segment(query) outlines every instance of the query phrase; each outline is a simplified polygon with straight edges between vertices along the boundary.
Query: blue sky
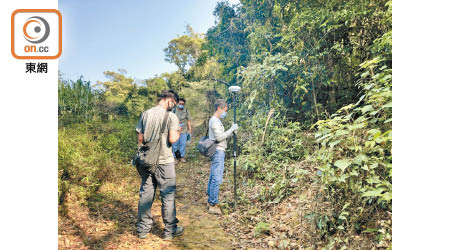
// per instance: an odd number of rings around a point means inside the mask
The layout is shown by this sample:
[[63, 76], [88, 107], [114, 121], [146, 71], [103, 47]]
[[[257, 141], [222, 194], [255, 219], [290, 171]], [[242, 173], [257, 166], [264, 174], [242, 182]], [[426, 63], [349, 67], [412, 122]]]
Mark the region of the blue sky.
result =
[[[63, 52], [59, 60], [59, 69], [65, 79], [75, 80], [82, 74], [84, 79], [94, 83], [98, 80], [102, 81], [106, 80], [102, 73], [107, 70], [127, 69], [129, 78], [145, 79], [164, 72], [171, 72], [176, 70], [176, 66], [165, 61], [163, 50], [171, 39], [184, 33], [186, 25], [191, 25], [195, 31], [205, 33], [209, 27], [214, 26], [215, 18], [212, 13], [218, 0], [134, 0], [130, 1], [110, 0], [59, 0], [59, 6], [63, 19]], [[229, 2], [235, 3], [239, 1], [233, 0]]]

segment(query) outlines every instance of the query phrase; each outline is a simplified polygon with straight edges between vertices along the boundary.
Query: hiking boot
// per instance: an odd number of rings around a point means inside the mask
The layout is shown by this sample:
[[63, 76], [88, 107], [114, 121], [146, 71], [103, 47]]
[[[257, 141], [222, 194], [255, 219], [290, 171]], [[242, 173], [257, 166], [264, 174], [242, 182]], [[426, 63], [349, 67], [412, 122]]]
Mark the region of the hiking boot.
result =
[[164, 240], [170, 240], [174, 238], [175, 237], [183, 235], [184, 231], [184, 228], [181, 226], [180, 226], [176, 228], [175, 232], [174, 232], [171, 234], [164, 234], [163, 239]]
[[220, 208], [216, 205], [208, 205], [208, 212], [212, 214], [221, 215], [222, 215], [222, 212]]
[[182, 157], [181, 159], [180, 157], [180, 162], [185, 163], [186, 163], [186, 161], [184, 157]]
[[143, 239], [147, 238], [149, 233], [138, 233], [138, 237], [139, 239]]

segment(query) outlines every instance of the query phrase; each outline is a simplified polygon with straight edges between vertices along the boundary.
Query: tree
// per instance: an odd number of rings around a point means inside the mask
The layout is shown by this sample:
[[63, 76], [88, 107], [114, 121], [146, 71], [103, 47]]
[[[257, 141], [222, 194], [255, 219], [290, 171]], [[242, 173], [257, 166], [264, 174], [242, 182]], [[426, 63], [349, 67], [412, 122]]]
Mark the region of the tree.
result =
[[169, 43], [168, 47], [164, 49], [165, 55], [165, 60], [171, 63], [174, 63], [178, 68], [182, 75], [184, 75], [189, 67], [195, 64], [195, 62], [201, 53], [201, 48], [204, 41], [202, 35], [193, 31], [192, 27], [187, 24], [185, 34], [176, 38], [172, 39]]
[[163, 77], [159, 76], [155, 76], [157, 77], [147, 79], [143, 81], [146, 83], [146, 88], [148, 92], [148, 98], [153, 102], [155, 102], [157, 98], [157, 95], [163, 91], [164, 90], [168, 88], [167, 82], [165, 81]]
[[174, 90], [176, 91], [180, 91], [183, 86], [187, 87], [188, 86], [184, 77], [181, 73], [177, 71], [177, 72], [168, 73], [166, 72], [162, 74], [161, 73], [161, 77], [166, 83], [169, 88]]
[[118, 72], [110, 71], [105, 71], [104, 74], [109, 80], [109, 81], [102, 82], [98, 81], [97, 86], [104, 88], [105, 92], [106, 100], [113, 103], [120, 103], [124, 101], [128, 97], [129, 93], [133, 88], [135, 84], [133, 79], [125, 76], [127, 71], [123, 69], [119, 69]]

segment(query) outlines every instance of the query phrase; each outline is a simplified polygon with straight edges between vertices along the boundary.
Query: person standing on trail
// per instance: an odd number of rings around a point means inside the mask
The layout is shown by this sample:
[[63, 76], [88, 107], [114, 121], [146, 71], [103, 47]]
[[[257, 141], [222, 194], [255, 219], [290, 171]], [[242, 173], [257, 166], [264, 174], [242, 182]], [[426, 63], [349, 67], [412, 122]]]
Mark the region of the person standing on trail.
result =
[[209, 123], [209, 129], [208, 134], [210, 139], [218, 143], [216, 150], [210, 159], [211, 161], [210, 174], [207, 191], [208, 197], [208, 212], [215, 214], [221, 214], [221, 210], [217, 205], [219, 202], [219, 187], [222, 182], [224, 169], [225, 151], [227, 147], [227, 138], [231, 137], [238, 128], [238, 124], [233, 124], [229, 130], [225, 131], [224, 127], [220, 119], [224, 119], [226, 117], [228, 106], [225, 100], [221, 99], [217, 99], [214, 105], [215, 107], [215, 111], [214, 115], [210, 118]]
[[[177, 227], [178, 220], [176, 217], [175, 196], [176, 190], [176, 184], [175, 163], [171, 148], [171, 144], [177, 141], [180, 136], [179, 122], [177, 116], [171, 111], [175, 106], [178, 101], [178, 96], [176, 92], [172, 90], [165, 90], [157, 96], [159, 104], [143, 112], [140, 118], [136, 128], [138, 135], [138, 147], [147, 142], [158, 139], [160, 135], [160, 130], [163, 129], [161, 141], [162, 145], [160, 152], [158, 165], [155, 172], [151, 173], [145, 166], [137, 165], [136, 167], [142, 180], [139, 194], [137, 232], [139, 238], [146, 238], [154, 225], [151, 209], [155, 196], [157, 186], [159, 187], [162, 204], [162, 215], [165, 226], [163, 239], [168, 240], [183, 234], [183, 227]], [[164, 117], [168, 112], [166, 127], [162, 128]]]
[[186, 148], [186, 144], [188, 140], [189, 142], [191, 135], [192, 137], [192, 132], [191, 117], [189, 112], [185, 107], [186, 101], [184, 98], [180, 98], [178, 102], [177, 108], [175, 109], [175, 113], [177, 116], [179, 120], [181, 129], [181, 132], [179, 140], [173, 144], [172, 150], [175, 158], [176, 156], [175, 154], [178, 149], [180, 153], [180, 161], [184, 163], [186, 162], [185, 158]]

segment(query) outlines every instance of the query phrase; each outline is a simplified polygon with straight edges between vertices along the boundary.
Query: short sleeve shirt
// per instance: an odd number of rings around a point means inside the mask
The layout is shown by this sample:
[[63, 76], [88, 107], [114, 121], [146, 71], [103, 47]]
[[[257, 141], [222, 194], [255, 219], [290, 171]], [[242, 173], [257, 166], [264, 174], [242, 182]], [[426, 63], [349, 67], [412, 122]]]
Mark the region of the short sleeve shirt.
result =
[[[160, 135], [160, 131], [166, 111], [161, 105], [159, 105], [154, 107], [143, 112], [136, 127], [136, 132], [144, 134], [144, 142], [147, 142], [158, 139]], [[169, 111], [166, 128], [165, 126], [162, 139], [162, 144], [161, 153], [159, 159], [159, 164], [166, 164], [174, 162], [174, 159], [172, 151], [172, 146], [169, 142], [168, 138], [169, 130], [179, 130], [179, 121], [177, 116], [173, 113]]]
[[189, 113], [186, 108], [185, 108], [181, 110], [180, 111], [177, 107], [175, 113], [179, 119], [181, 130], [182, 128], [181, 133], [187, 133], [187, 122], [191, 120], [191, 117]]

